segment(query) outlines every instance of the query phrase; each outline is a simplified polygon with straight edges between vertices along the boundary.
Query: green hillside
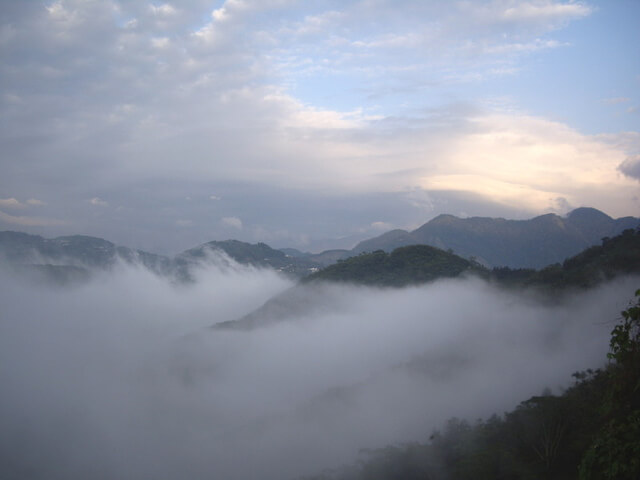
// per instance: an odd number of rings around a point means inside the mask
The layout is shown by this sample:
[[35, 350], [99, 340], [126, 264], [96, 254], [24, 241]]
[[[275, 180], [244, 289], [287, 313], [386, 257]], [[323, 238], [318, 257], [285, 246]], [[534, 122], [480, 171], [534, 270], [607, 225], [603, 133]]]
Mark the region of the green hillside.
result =
[[603, 239], [602, 244], [588, 248], [582, 252], [559, 263], [548, 266], [540, 270], [524, 269], [494, 268], [491, 273], [491, 279], [504, 286], [521, 287], [542, 287], [553, 291], [569, 287], [587, 288], [620, 275], [640, 273], [640, 230], [628, 229], [616, 237]]
[[424, 245], [417, 245], [399, 248], [390, 253], [379, 251], [363, 254], [343, 260], [306, 277], [299, 284], [269, 300], [259, 308], [241, 318], [216, 324], [215, 328], [236, 329], [251, 329], [297, 317], [318, 308], [319, 296], [328, 295], [321, 303], [324, 308], [332, 308], [331, 303], [339, 300], [332, 296], [329, 289], [318, 288], [335, 283], [347, 283], [358, 285], [393, 288], [420, 284], [444, 278], [454, 278], [463, 275], [475, 275], [504, 288], [517, 289], [532, 289], [551, 298], [572, 290], [592, 287], [604, 281], [626, 274], [640, 274], [640, 230], [627, 230], [619, 236], [604, 240], [602, 245], [590, 248], [560, 264], [555, 264], [540, 270], [500, 268], [490, 270], [474, 262], [442, 250]]
[[482, 268], [468, 260], [443, 250], [425, 245], [414, 245], [395, 249], [392, 253], [387, 253], [381, 250], [348, 258], [306, 277], [305, 282], [316, 281], [322, 281], [347, 282], [367, 285], [400, 287], [411, 284], [423, 283], [441, 278], [456, 277], [465, 272], [477, 272]]
[[551, 265], [539, 270], [531, 269], [514, 269], [507, 267], [488, 269], [471, 260], [467, 260], [449, 252], [425, 245], [416, 245], [398, 248], [389, 254], [381, 250], [370, 253], [364, 253], [338, 262], [307, 277], [306, 282], [315, 281], [346, 282], [364, 285], [401, 287], [406, 285], [423, 283], [441, 278], [456, 277], [464, 273], [474, 274], [503, 286], [515, 288], [532, 287], [553, 291], [569, 288], [587, 288], [620, 275], [640, 273], [640, 230], [628, 229], [616, 237], [603, 239], [602, 244], [588, 248], [582, 252], [559, 263]]

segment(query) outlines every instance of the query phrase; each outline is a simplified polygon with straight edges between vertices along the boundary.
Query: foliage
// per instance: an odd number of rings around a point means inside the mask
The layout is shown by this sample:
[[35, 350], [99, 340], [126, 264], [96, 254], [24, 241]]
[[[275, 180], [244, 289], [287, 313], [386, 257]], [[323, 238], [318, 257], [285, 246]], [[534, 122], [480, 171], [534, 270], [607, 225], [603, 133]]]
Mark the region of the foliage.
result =
[[614, 362], [610, 369], [611, 380], [606, 401], [603, 405], [603, 412], [607, 421], [596, 437], [586, 454], [580, 466], [580, 478], [584, 480], [599, 479], [607, 479], [634, 480], [640, 478], [640, 290], [637, 290], [635, 303], [622, 313], [622, 321], [614, 327], [611, 337], [609, 359]]
[[491, 279], [500, 285], [519, 288], [526, 287], [535, 287], [551, 292], [572, 288], [590, 288], [605, 280], [609, 280], [619, 275], [635, 273], [640, 273], [640, 230], [627, 229], [621, 234], [613, 238], [604, 238], [602, 245], [591, 247], [576, 255], [567, 259], [561, 264], [554, 264], [537, 271], [532, 269], [511, 269], [507, 267], [494, 268], [491, 273]]
[[307, 277], [306, 281], [314, 281], [321, 280], [360, 283], [359, 284], [396, 287], [426, 282], [445, 277], [455, 277], [465, 272], [478, 271], [479, 267], [470, 261], [440, 249], [425, 245], [414, 245], [395, 249], [390, 254], [380, 250], [370, 253], [364, 253], [341, 261]]
[[640, 230], [626, 230], [616, 237], [604, 239], [602, 245], [589, 248], [577, 255], [567, 259], [562, 263], [550, 265], [540, 270], [528, 269], [514, 269], [503, 267], [488, 270], [471, 259], [467, 260], [448, 251], [425, 245], [415, 245], [397, 248], [389, 254], [381, 250], [362, 254], [342, 260], [307, 277], [306, 282], [318, 280], [340, 282], [348, 282], [367, 285], [400, 287], [407, 285], [423, 283], [441, 278], [450, 278], [471, 273], [487, 279], [503, 287], [518, 288], [534, 288], [553, 294], [573, 288], [588, 288], [619, 275], [633, 273], [640, 273]]

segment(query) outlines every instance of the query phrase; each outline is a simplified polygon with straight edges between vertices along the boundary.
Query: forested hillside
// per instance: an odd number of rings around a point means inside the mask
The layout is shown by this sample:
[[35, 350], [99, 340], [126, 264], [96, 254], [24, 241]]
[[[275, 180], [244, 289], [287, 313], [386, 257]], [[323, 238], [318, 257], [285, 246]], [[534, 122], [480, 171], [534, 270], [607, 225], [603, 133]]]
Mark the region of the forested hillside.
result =
[[356, 283], [365, 285], [388, 286], [400, 287], [410, 284], [422, 283], [441, 278], [456, 277], [465, 272], [480, 272], [483, 268], [470, 261], [453, 254], [434, 247], [423, 245], [414, 245], [395, 249], [392, 253], [387, 253], [381, 250], [348, 258], [306, 277], [305, 281], [332, 281]]
[[550, 265], [540, 270], [526, 269], [494, 268], [491, 272], [490, 278], [504, 286], [521, 287], [540, 287], [553, 291], [569, 288], [587, 288], [620, 275], [640, 273], [640, 230], [627, 229], [621, 234], [612, 238], [604, 238], [601, 245], [591, 247], [576, 255], [566, 259], [561, 263]]
[[585, 288], [624, 274], [640, 273], [640, 230], [628, 229], [616, 237], [603, 239], [601, 245], [591, 247], [561, 263], [550, 265], [540, 270], [530, 269], [514, 269], [503, 267], [490, 270], [474, 262], [437, 248], [424, 245], [416, 245], [398, 248], [390, 253], [379, 250], [372, 253], [365, 253], [341, 261], [307, 277], [306, 282], [319, 281], [346, 282], [367, 285], [396, 287], [427, 282], [440, 278], [449, 278], [467, 274], [473, 274], [507, 287], [534, 287], [554, 291], [570, 288]]

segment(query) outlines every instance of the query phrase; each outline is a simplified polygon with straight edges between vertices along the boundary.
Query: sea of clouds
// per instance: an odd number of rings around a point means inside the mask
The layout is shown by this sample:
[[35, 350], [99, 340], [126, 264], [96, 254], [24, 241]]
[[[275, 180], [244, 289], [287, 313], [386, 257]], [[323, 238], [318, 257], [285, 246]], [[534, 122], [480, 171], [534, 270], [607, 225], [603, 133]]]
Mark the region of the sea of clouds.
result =
[[340, 285], [307, 288], [308, 312], [250, 330], [209, 329], [213, 324], [238, 318], [255, 310], [273, 296], [293, 287], [293, 282], [271, 270], [261, 270], [226, 262], [198, 269], [194, 284], [177, 284], [136, 267], [122, 265], [109, 272], [98, 273], [84, 284], [55, 288], [0, 271], [0, 476], [4, 478], [91, 479], [287, 479], [354, 461], [360, 449], [410, 441], [426, 441], [434, 429], [453, 416], [472, 420], [508, 410], [546, 388], [558, 393], [571, 384], [572, 372], [605, 365], [610, 330], [640, 283], [639, 277], [619, 280], [582, 294], [569, 295], [560, 302], [543, 302], [531, 293], [505, 292], [474, 278], [441, 281], [423, 286], [386, 290]]

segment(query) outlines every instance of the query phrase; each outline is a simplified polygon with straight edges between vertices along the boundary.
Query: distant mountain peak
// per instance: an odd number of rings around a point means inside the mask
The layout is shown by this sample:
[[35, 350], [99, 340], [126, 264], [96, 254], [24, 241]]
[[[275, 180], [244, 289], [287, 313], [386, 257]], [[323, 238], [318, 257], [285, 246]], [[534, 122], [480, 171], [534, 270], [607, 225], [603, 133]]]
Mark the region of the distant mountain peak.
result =
[[568, 213], [566, 218], [570, 220], [587, 220], [591, 221], [596, 220], [612, 220], [614, 219], [603, 212], [594, 208], [588, 207], [579, 207]]
[[569, 256], [574, 255], [589, 246], [599, 244], [602, 238], [614, 236], [629, 228], [636, 228], [640, 223], [640, 219], [629, 217], [614, 219], [594, 208], [582, 207], [571, 211], [565, 218], [553, 213], [543, 214], [530, 219], [510, 220], [502, 218], [480, 217], [460, 218], [450, 214], [442, 214], [437, 216], [413, 231], [398, 235], [388, 232], [372, 239], [361, 242], [352, 252], [357, 253], [381, 249], [388, 252], [398, 247], [415, 244], [423, 244], [435, 246], [446, 250], [451, 249], [457, 254], [466, 257], [472, 256], [492, 266], [503, 266], [533, 268], [541, 268], [547, 265], [562, 261]]
[[429, 221], [428, 223], [437, 224], [443, 224], [450, 223], [452, 222], [461, 220], [461, 218], [453, 215], [451, 214], [440, 214]]

